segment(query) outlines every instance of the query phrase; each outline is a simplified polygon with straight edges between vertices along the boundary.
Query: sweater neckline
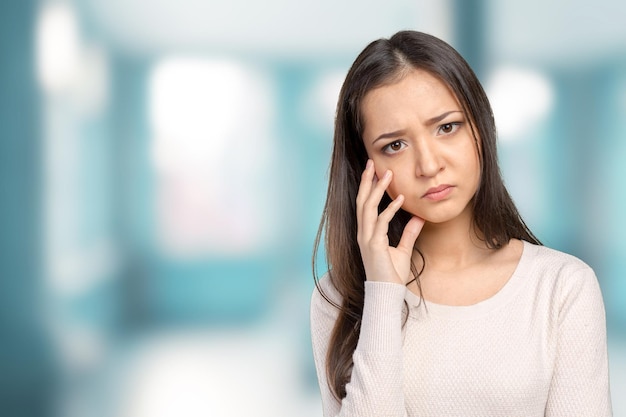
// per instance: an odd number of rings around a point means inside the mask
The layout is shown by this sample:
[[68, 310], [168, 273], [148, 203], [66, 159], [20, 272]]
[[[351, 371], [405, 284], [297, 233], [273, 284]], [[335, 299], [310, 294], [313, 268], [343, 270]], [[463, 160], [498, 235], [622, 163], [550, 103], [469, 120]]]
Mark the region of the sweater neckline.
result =
[[422, 299], [407, 288], [405, 298], [408, 305], [411, 309], [418, 308], [425, 310], [428, 315], [452, 319], [471, 319], [482, 316], [507, 303], [514, 297], [520, 287], [528, 280], [523, 279], [528, 276], [529, 271], [532, 265], [532, 260], [535, 256], [539, 246], [522, 240], [523, 246], [522, 253], [517, 265], [512, 275], [502, 288], [496, 293], [490, 297], [475, 304], [464, 306], [443, 305]]

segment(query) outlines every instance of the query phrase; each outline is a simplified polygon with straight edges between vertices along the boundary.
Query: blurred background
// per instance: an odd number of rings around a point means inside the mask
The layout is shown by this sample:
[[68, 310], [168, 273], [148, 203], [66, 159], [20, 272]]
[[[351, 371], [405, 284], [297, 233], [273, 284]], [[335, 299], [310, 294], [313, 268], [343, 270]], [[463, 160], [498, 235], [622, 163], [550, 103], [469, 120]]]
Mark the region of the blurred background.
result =
[[469, 0], [302, 1], [198, 0], [2, 0], [0, 8], [0, 404], [5, 415], [82, 417], [321, 416], [321, 407], [310, 348], [308, 310], [313, 283], [309, 258], [324, 201], [336, 97], [349, 65], [368, 42], [403, 29], [416, 29], [439, 36], [457, 48], [472, 64], [490, 95], [499, 128], [501, 165], [510, 190], [531, 228], [546, 245], [574, 254], [595, 268], [606, 301], [614, 414], [626, 417], [626, 240], [626, 176], [626, 3], [618, 0], [523, 1]]

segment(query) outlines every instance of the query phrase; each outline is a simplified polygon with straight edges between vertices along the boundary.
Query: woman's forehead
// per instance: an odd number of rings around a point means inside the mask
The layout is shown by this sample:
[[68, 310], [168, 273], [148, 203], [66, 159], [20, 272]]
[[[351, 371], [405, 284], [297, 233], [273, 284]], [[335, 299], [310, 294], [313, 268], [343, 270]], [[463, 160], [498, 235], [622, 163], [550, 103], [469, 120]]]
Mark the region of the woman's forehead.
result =
[[437, 77], [423, 70], [413, 70], [395, 82], [386, 84], [371, 90], [364, 96], [361, 106], [361, 113], [364, 123], [391, 121], [409, 116], [418, 118], [426, 121], [443, 113], [455, 110], [462, 110], [461, 104], [448, 85]]

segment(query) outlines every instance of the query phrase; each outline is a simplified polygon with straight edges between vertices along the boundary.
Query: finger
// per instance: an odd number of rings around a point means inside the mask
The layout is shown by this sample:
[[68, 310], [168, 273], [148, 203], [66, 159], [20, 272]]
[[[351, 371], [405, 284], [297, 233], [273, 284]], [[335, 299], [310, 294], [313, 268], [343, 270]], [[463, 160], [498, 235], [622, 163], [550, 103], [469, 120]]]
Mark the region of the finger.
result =
[[388, 169], [381, 178], [374, 181], [370, 192], [363, 204], [362, 211], [363, 221], [368, 222], [375, 223], [379, 215], [378, 208], [383, 196], [391, 181], [393, 173]]
[[357, 218], [360, 214], [360, 211], [364, 203], [367, 199], [370, 194], [373, 184], [375, 180], [375, 172], [373, 168], [373, 162], [371, 159], [367, 161], [365, 169], [361, 175], [361, 179], [358, 190], [356, 199], [357, 209]]
[[380, 179], [378, 179], [373, 185], [373, 187], [366, 202], [368, 204], [375, 207], [377, 210], [380, 203], [385, 192], [389, 186], [392, 180], [393, 174], [392, 170], [387, 170]]
[[372, 184], [374, 177], [373, 161], [370, 159], [367, 160], [366, 166], [363, 172], [362, 171], [361, 179], [357, 195], [357, 202], [359, 199], [363, 200], [369, 195]]
[[377, 239], [383, 240], [386, 242], [388, 242], [387, 232], [388, 233], [389, 224], [395, 215], [399, 210], [404, 202], [404, 196], [401, 194], [386, 207], [380, 214], [377, 221], [376, 226], [374, 233]]
[[377, 211], [373, 213], [371, 211], [370, 205], [367, 203], [371, 196], [372, 189], [376, 187], [379, 182], [375, 174], [374, 164], [372, 160], [368, 160], [366, 167], [363, 173], [357, 196], [357, 206], [356, 208], [358, 233], [357, 237], [362, 236], [367, 239], [371, 236], [377, 216]]
[[424, 225], [425, 221], [417, 216], [413, 216], [409, 221], [405, 227], [402, 234], [400, 241], [397, 248], [407, 253], [411, 253], [415, 244], [416, 240], [420, 233]]

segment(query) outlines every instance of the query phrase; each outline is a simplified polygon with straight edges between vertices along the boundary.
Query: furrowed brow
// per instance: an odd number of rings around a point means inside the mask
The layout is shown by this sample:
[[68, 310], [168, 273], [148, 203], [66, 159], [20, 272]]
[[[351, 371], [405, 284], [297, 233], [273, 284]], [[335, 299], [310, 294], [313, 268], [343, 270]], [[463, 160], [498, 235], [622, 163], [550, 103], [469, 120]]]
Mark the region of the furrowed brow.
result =
[[405, 130], [398, 130], [396, 131], [390, 132], [382, 134], [377, 137], [372, 141], [372, 145], [373, 144], [382, 139], [394, 138], [405, 134]]
[[456, 113], [463, 113], [462, 111], [458, 110], [453, 110], [440, 114], [442, 115], [436, 116], [426, 121], [427, 126], [428, 125], [432, 125], [437, 123], [441, 121], [447, 117], [451, 114]]

